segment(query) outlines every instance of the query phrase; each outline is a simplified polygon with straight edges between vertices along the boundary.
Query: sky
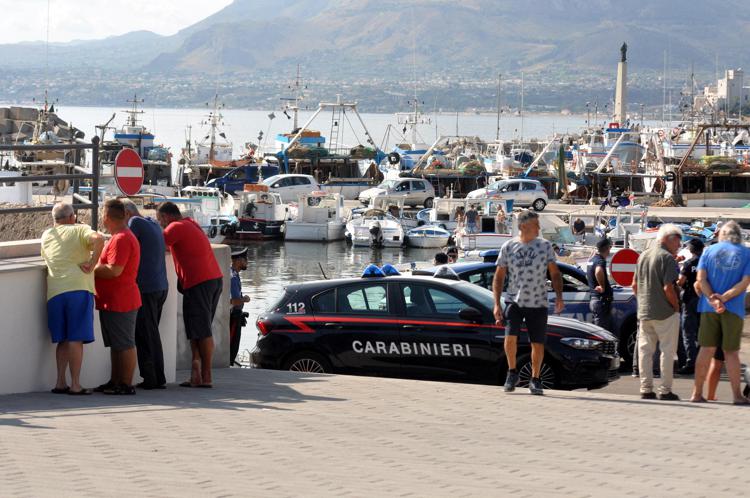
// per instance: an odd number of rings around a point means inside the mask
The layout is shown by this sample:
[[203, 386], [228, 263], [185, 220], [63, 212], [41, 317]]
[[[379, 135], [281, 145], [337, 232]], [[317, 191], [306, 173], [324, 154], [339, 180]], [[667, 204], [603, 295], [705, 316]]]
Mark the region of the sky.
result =
[[[49, 0], [50, 9], [49, 38], [51, 42], [63, 42], [86, 39], [99, 39], [139, 30], [146, 30], [165, 35], [170, 35], [220, 10], [233, 0]], [[47, 13], [48, 0], [0, 0], [0, 43], [15, 43], [23, 41], [46, 41]]]

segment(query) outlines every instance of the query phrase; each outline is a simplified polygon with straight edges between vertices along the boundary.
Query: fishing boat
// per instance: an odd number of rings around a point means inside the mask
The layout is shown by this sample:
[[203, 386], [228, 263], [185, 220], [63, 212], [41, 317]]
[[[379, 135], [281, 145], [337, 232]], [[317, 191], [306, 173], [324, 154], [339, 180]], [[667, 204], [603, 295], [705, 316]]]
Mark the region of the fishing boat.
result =
[[278, 239], [284, 237], [285, 224], [290, 216], [290, 207], [282, 202], [280, 195], [269, 191], [267, 185], [249, 184], [241, 194], [236, 222], [225, 225], [225, 240], [263, 240]]
[[[137, 152], [142, 161], [144, 172], [144, 183], [141, 191], [169, 196], [173, 196], [177, 193], [173, 183], [171, 162], [172, 156], [168, 148], [155, 144], [155, 135], [140, 122], [139, 116], [145, 113], [137, 107], [144, 101], [136, 96], [126, 102], [132, 104], [132, 108], [124, 111], [128, 116], [125, 125], [118, 129], [108, 127], [115, 117], [114, 113], [107, 123], [96, 127], [101, 133], [101, 150], [100, 154], [101, 172], [100, 185], [104, 186], [109, 194], [119, 193], [114, 181], [114, 164], [118, 153], [125, 148], [130, 148]], [[114, 140], [105, 140], [105, 136], [108, 129], [114, 129]]]
[[285, 240], [294, 241], [319, 241], [326, 242], [344, 239], [346, 224], [344, 214], [344, 198], [337, 193], [313, 192], [300, 196], [297, 211], [296, 217], [286, 223]]
[[452, 233], [436, 225], [424, 225], [409, 230], [406, 234], [406, 242], [408, 247], [425, 248], [441, 248], [447, 246]]
[[234, 157], [234, 145], [222, 128], [224, 124], [221, 109], [225, 106], [219, 102], [218, 94], [215, 94], [212, 109], [201, 123], [206, 132], [200, 140], [192, 140], [192, 126], [187, 127], [185, 147], [182, 148], [179, 162], [181, 171], [181, 179], [184, 184], [199, 185], [206, 183], [209, 179], [220, 177], [237, 167], [256, 163], [255, 153], [258, 146], [250, 142], [246, 143], [244, 152], [238, 157]]
[[404, 232], [403, 228], [397, 219], [390, 214], [380, 209], [368, 209], [364, 210], [354, 210], [346, 226], [345, 237], [356, 247], [401, 247], [404, 242]]

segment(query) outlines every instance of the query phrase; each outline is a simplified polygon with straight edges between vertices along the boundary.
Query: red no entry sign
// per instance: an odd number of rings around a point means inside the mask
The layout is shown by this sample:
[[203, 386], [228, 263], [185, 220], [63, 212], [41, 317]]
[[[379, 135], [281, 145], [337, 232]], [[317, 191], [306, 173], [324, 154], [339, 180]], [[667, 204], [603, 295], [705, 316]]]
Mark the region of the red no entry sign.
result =
[[621, 249], [613, 255], [611, 262], [611, 275], [614, 281], [619, 285], [628, 287], [632, 285], [634, 275], [639, 254], [635, 251], [631, 249]]
[[124, 195], [131, 196], [137, 194], [143, 185], [144, 173], [142, 160], [137, 153], [132, 149], [125, 148], [118, 153], [115, 160], [115, 182], [119, 189]]

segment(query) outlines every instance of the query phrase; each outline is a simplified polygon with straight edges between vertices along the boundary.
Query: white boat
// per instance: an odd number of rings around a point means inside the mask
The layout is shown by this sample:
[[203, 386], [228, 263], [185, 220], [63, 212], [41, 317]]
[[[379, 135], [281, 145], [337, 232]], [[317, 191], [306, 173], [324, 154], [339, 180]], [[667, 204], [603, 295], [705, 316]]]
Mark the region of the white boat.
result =
[[434, 225], [423, 225], [409, 230], [406, 235], [407, 246], [421, 248], [440, 248], [445, 247], [448, 243], [451, 233], [441, 227]]
[[404, 239], [404, 232], [402, 226], [396, 218], [382, 210], [376, 209], [369, 209], [363, 212], [352, 212], [351, 217], [346, 226], [346, 238], [356, 247], [399, 247], [403, 245]]
[[344, 199], [340, 194], [321, 192], [314, 192], [300, 196], [295, 218], [286, 223], [285, 239], [297, 241], [333, 241], [343, 239], [346, 226], [344, 215]]
[[202, 228], [212, 243], [223, 243], [226, 235], [226, 227], [231, 224], [237, 223], [237, 218], [235, 215], [235, 201], [232, 196], [224, 193], [219, 188], [190, 186], [182, 189], [181, 192], [183, 197], [195, 200], [199, 202], [193, 216], [195, 220]]

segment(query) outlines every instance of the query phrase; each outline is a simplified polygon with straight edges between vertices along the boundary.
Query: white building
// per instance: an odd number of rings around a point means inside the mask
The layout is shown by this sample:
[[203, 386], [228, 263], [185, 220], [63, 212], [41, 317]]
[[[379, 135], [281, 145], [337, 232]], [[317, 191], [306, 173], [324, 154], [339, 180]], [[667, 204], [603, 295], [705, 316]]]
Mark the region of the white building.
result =
[[724, 78], [719, 78], [716, 85], [704, 87], [703, 95], [696, 96], [694, 104], [696, 108], [703, 108], [707, 105], [713, 107], [714, 110], [728, 113], [739, 110], [740, 106], [746, 106], [750, 105], [750, 87], [744, 86], [744, 74], [743, 69], [726, 69]]

